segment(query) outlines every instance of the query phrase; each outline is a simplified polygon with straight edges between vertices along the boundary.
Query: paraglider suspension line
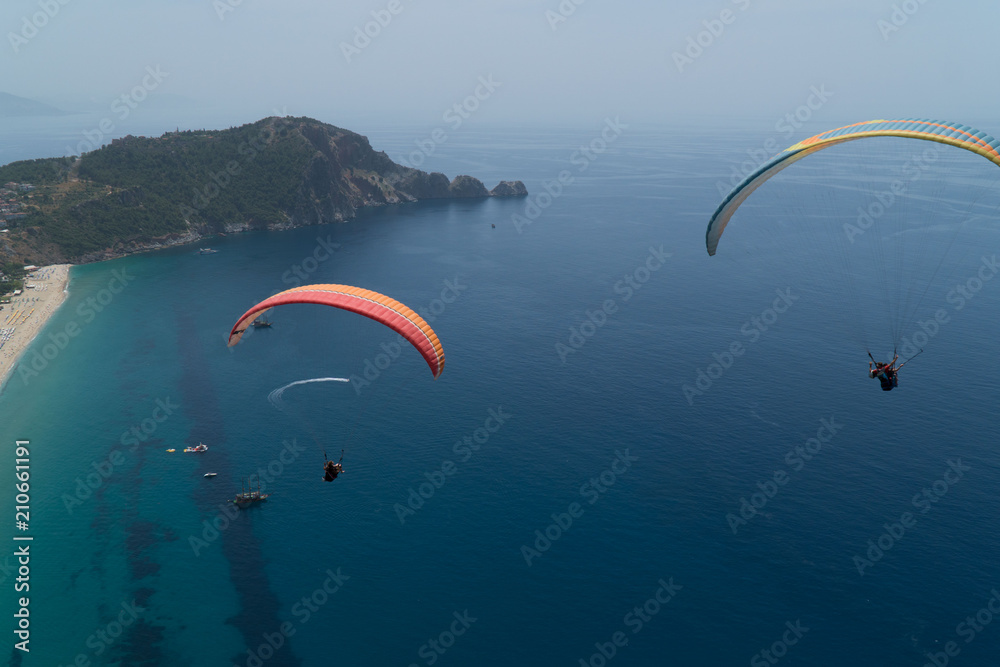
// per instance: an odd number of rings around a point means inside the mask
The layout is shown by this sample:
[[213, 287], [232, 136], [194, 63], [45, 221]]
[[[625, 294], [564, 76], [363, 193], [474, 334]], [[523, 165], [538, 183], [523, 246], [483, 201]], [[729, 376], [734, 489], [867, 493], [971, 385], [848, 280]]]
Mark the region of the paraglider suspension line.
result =
[[905, 364], [914, 359], [921, 354], [924, 350], [921, 348], [917, 353], [908, 359], [899, 366], [897, 370], [902, 368]]

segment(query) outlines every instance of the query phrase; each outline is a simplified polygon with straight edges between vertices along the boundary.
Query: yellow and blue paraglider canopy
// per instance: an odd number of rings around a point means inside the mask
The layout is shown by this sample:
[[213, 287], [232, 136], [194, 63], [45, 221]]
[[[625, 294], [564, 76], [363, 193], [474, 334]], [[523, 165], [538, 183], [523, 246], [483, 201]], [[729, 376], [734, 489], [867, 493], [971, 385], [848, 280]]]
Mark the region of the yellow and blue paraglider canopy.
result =
[[715, 255], [720, 238], [732, 216], [744, 201], [760, 186], [784, 168], [817, 151], [850, 141], [875, 137], [899, 137], [933, 141], [965, 149], [982, 156], [1000, 167], [1000, 141], [985, 133], [974, 128], [944, 121], [917, 119], [899, 120], [875, 120], [849, 125], [819, 134], [797, 143], [774, 156], [749, 175], [734, 188], [720, 204], [710, 219], [706, 233], [706, 245], [709, 255]]

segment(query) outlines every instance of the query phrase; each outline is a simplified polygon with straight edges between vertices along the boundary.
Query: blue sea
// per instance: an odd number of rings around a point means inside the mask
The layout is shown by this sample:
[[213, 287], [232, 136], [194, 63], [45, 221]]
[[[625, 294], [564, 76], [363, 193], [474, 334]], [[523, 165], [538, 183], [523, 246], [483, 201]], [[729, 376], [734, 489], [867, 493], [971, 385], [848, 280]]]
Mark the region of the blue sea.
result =
[[[994, 417], [998, 402], [996, 331], [1000, 286], [988, 269], [998, 245], [995, 209], [974, 162], [957, 161], [951, 191], [911, 197], [900, 225], [918, 259], [889, 255], [881, 277], [829, 250], [845, 216], [856, 219], [855, 202], [830, 204], [819, 191], [835, 186], [861, 202], [882, 191], [871, 171], [851, 169], [849, 154], [790, 170], [752, 196], [712, 257], [705, 252], [705, 226], [748, 152], [774, 136], [768, 125], [724, 129], [645, 127], [600, 118], [576, 128], [463, 127], [417, 159], [424, 170], [526, 182], [529, 198], [423, 202], [364, 211], [349, 223], [211, 238], [212, 255], [185, 246], [72, 268], [68, 299], [25, 355], [0, 395], [5, 476], [14, 478], [15, 440], [30, 441], [30, 528], [16, 531], [13, 485], [4, 485], [0, 655], [12, 665], [222, 666], [795, 665], [1000, 665], [1000, 479]], [[225, 345], [231, 326], [253, 304], [281, 290], [308, 283], [346, 283], [388, 294], [422, 313], [440, 337], [448, 361], [436, 381], [417, 352], [372, 320], [316, 305], [272, 309], [272, 328], [251, 330], [235, 348]], [[62, 153], [81, 123], [59, 119], [13, 127], [0, 148], [4, 161]], [[880, 359], [895, 345], [922, 348], [890, 393], [868, 378], [866, 348]], [[433, 128], [355, 128], [395, 160], [408, 159]], [[238, 513], [228, 503], [247, 477], [259, 477], [268, 501]], [[959, 206], [960, 234], [925, 222], [978, 188], [974, 206]], [[19, 597], [29, 597], [30, 654], [15, 648]], [[17, 592], [16, 548], [30, 543], [29, 592]], [[331, 485], [321, 481], [324, 456], [341, 457], [346, 472]], [[878, 315], [902, 302], [906, 310], [887, 335]], [[182, 453], [201, 442], [206, 453]]]

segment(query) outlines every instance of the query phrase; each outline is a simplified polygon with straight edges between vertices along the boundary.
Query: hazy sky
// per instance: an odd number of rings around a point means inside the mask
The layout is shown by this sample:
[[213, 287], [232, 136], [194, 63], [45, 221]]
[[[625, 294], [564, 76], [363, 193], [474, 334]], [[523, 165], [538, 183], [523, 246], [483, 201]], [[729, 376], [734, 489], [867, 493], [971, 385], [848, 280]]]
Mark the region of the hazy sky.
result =
[[[964, 122], [992, 117], [1000, 105], [1000, 89], [989, 76], [1000, 57], [996, 28], [1000, 21], [1000, 4], [995, 0], [825, 0], [648, 0], [359, 0], [351, 3], [322, 0], [5, 0], [0, 5], [0, 90], [73, 108], [110, 109], [116, 98], [136, 90], [142, 104], [221, 109], [241, 122], [284, 111], [350, 127], [365, 122], [439, 124], [445, 111], [478, 91], [482, 99], [471, 102], [476, 122], [528, 122], [588, 124], [611, 113], [636, 121], [665, 122], [720, 119], [777, 119], [811, 104], [833, 123], [893, 116], [939, 117]], [[496, 84], [482, 87], [480, 77]]]

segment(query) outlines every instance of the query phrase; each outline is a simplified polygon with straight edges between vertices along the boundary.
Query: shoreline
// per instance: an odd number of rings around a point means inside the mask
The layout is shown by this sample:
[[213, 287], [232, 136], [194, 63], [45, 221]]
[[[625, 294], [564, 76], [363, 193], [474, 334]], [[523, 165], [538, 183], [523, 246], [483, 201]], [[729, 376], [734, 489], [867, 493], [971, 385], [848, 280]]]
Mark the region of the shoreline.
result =
[[[34, 277], [25, 280], [25, 289], [0, 311], [0, 391], [4, 388], [23, 354], [68, 296], [67, 288], [71, 264], [56, 264], [42, 267], [34, 271]], [[36, 286], [30, 290], [28, 284]]]

